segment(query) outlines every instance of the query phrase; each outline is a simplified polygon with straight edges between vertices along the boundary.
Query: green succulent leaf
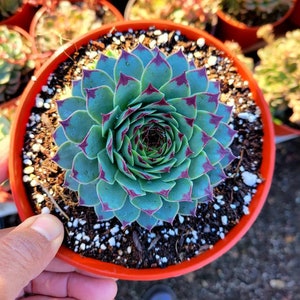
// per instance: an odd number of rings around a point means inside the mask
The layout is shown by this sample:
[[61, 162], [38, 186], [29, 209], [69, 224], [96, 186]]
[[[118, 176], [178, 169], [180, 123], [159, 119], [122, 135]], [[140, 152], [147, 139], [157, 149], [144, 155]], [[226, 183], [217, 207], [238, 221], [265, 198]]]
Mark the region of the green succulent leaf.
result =
[[79, 186], [79, 182], [72, 178], [71, 174], [71, 170], [67, 170], [65, 174], [64, 180], [64, 184], [63, 185], [71, 190], [76, 191], [78, 191]]
[[114, 90], [115, 86], [115, 82], [113, 80], [105, 71], [99, 70], [88, 70], [84, 69], [83, 72], [82, 84], [83, 90], [84, 91], [87, 89], [89, 89], [101, 86], [106, 86], [113, 90]]
[[98, 154], [101, 150], [105, 148], [106, 144], [105, 140], [102, 136], [102, 130], [101, 126], [97, 125], [93, 125], [87, 134], [82, 142], [78, 145], [82, 150], [85, 155], [90, 159], [96, 159]]
[[98, 197], [96, 188], [97, 184], [97, 182], [92, 182], [94, 183], [86, 184], [80, 184], [78, 188], [79, 202], [80, 205], [83, 205], [88, 207], [92, 207], [96, 206], [100, 204], [100, 200]]
[[71, 114], [79, 110], [85, 110], [86, 108], [86, 102], [84, 98], [76, 97], [70, 97], [63, 100], [57, 101], [57, 108], [59, 115], [62, 120], [64, 120], [70, 117]]
[[166, 58], [167, 62], [168, 62], [172, 69], [172, 77], [176, 77], [180, 75], [189, 69], [189, 64], [184, 54], [181, 49], [180, 50], [172, 54]]
[[106, 73], [112, 78], [114, 78], [114, 71], [116, 60], [115, 58], [104, 55], [106, 54], [101, 54], [101, 55], [96, 65], [95, 69], [100, 70], [105, 70]]
[[116, 182], [114, 184], [110, 184], [102, 180], [100, 180], [97, 184], [96, 188], [97, 194], [101, 202], [103, 210], [106, 211], [111, 211], [120, 210], [123, 206], [126, 201], [127, 195], [123, 188]]
[[118, 210], [117, 209], [114, 213], [115, 215], [124, 227], [128, 225], [129, 224], [131, 224], [138, 219], [141, 213], [141, 210], [135, 207], [131, 202], [128, 197], [125, 201], [124, 205], [123, 205], [122, 209]]
[[73, 164], [73, 159], [80, 151], [80, 150], [74, 143], [67, 141], [61, 145], [55, 155], [52, 159], [62, 168], [69, 169], [71, 169]]
[[[66, 136], [71, 142], [76, 143], [81, 143], [87, 134], [91, 127], [95, 124], [94, 120], [92, 120], [87, 112], [82, 110], [79, 110], [70, 115], [70, 117], [65, 120], [61, 120], [61, 124], [64, 130]], [[80, 124], [80, 126], [77, 125]]]
[[63, 127], [60, 126], [59, 128], [58, 126], [53, 134], [53, 137], [57, 146], [61, 146], [63, 143], [68, 141], [68, 140], [64, 132]]
[[102, 115], [110, 113], [113, 108], [113, 99], [114, 95], [112, 90], [109, 87], [105, 86], [101, 86], [99, 87], [88, 89], [86, 89], [86, 95], [87, 93], [86, 100], [87, 110], [89, 114], [97, 123], [101, 124], [102, 122]]
[[[157, 53], [157, 54], [147, 65], [144, 70], [141, 80], [142, 86], [141, 86], [143, 91], [144, 90], [151, 84], [154, 88], [158, 89], [167, 81], [171, 78], [172, 74], [171, 68], [167, 61], [163, 59], [160, 53]], [[159, 76], [156, 75], [159, 74]]]
[[152, 215], [159, 220], [167, 222], [172, 224], [177, 214], [178, 214], [180, 205], [179, 202], [173, 202], [164, 200], [161, 208]]
[[191, 195], [192, 195], [193, 182], [190, 179], [186, 178], [181, 178], [176, 181], [176, 184], [170, 192], [167, 199], [168, 199], [168, 201], [180, 202], [185, 201], [192, 201]]
[[143, 63], [140, 58], [133, 54], [122, 50], [122, 52], [119, 58], [116, 63], [114, 73], [114, 77], [117, 83], [120, 79], [121, 74], [123, 74], [127, 77], [130, 77], [135, 78], [139, 81], [141, 77], [143, 72], [144, 66], [143, 68]]
[[192, 95], [196, 94], [200, 92], [205, 92], [208, 90], [209, 82], [206, 72], [206, 69], [204, 68], [200, 68], [202, 69], [197, 69], [191, 70], [186, 72], [186, 77], [190, 87], [190, 94]]
[[146, 213], [142, 211], [140, 211], [140, 214], [137, 220], [137, 221], [140, 226], [145, 228], [150, 231], [157, 225], [158, 221], [158, 219], [153, 216], [149, 215]]
[[99, 177], [99, 167], [97, 161], [97, 159], [88, 159], [82, 152], [78, 152], [74, 158], [72, 167], [72, 171], [71, 176], [80, 183], [87, 184], [85, 183], [90, 183], [95, 180]]

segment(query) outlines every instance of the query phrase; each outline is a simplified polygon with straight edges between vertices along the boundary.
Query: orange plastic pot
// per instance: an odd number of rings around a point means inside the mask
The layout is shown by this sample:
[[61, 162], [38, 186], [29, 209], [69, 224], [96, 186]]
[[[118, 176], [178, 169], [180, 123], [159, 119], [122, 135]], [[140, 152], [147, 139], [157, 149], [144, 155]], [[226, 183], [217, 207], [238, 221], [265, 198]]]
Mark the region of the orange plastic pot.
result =
[[[257, 37], [257, 32], [260, 26], [255, 26], [251, 27], [246, 25], [245, 24], [234, 19], [225, 13], [221, 10], [218, 10], [217, 14], [219, 21], [218, 19], [217, 31], [216, 36], [222, 41], [231, 40], [238, 42], [241, 47], [244, 51], [253, 50], [260, 47], [259, 46], [255, 47], [256, 44], [263, 41]], [[272, 24], [274, 31], [285, 22], [289, 17], [292, 13], [294, 9], [294, 5], [289, 9], [284, 16]]]
[[289, 136], [293, 137], [300, 136], [300, 130], [298, 129], [293, 128], [286, 125], [282, 125], [274, 124], [275, 134], [276, 136], [280, 136], [280, 137], [284, 136], [288, 137]]
[[[47, 11], [47, 7], [43, 6], [37, 11], [33, 17], [29, 27], [29, 32], [32, 37], [34, 41], [33, 47], [35, 52], [36, 54], [37, 52], [37, 60], [39, 61], [39, 65], [40, 65], [47, 59], [51, 56], [53, 52], [51, 51], [46, 52], [48, 53], [41, 53], [36, 43], [36, 27], [41, 18]], [[97, 2], [101, 5], [107, 7], [112, 14], [116, 17], [116, 21], [122, 21], [125, 19], [124, 18], [120, 11], [111, 3], [105, 0], [98, 0]], [[69, 0], [69, 2], [74, 3], [78, 2], [80, 1], [73, 0]]]
[[8, 18], [0, 22], [0, 25], [11, 25], [18, 26], [22, 28], [27, 31], [29, 30], [29, 27], [32, 19], [37, 9], [37, 8], [27, 3], [25, 3], [17, 10], [15, 14]]
[[292, 12], [289, 18], [290, 21], [295, 25], [299, 27], [300, 27], [300, 0], [295, 0], [294, 10]]
[[[264, 179], [257, 189], [257, 192], [253, 198], [249, 207], [250, 214], [242, 217], [240, 221], [227, 235], [224, 239], [217, 242], [212, 249], [179, 264], [163, 268], [135, 269], [104, 262], [90, 258], [85, 258], [62, 246], [58, 253], [58, 257], [80, 269], [104, 276], [112, 277], [127, 280], [156, 280], [179, 276], [196, 270], [205, 266], [218, 258], [225, 253], [237, 243], [245, 234], [252, 225], [258, 216], [263, 206], [269, 191], [272, 180], [274, 166], [275, 156], [274, 134], [272, 120], [268, 107], [256, 83], [253, 79], [251, 72], [240, 63], [221, 42], [205, 32], [189, 27], [165, 21], [156, 21], [155, 25], [157, 29], [179, 30], [191, 40], [197, 40], [200, 36], [206, 39], [207, 44], [212, 45], [220, 49], [228, 56], [232, 58], [239, 72], [244, 79], [248, 81], [256, 103], [260, 107], [264, 131], [262, 162], [260, 173]], [[59, 49], [42, 67], [38, 72], [36, 80], [31, 82], [27, 87], [22, 97], [21, 101], [12, 130], [12, 140], [9, 165], [11, 187], [18, 211], [22, 220], [26, 219], [34, 214], [22, 182], [23, 170], [21, 154], [23, 145], [23, 140], [26, 130], [26, 124], [28, 120], [32, 106], [35, 104], [35, 97], [41, 90], [42, 86], [46, 84], [48, 76], [57, 68], [59, 64], [66, 60], [71, 54], [82, 46], [88, 44], [90, 40], [96, 39], [109, 32], [114, 28], [118, 31], [126, 31], [130, 28], [135, 30], [140, 29], [147, 29], [153, 25], [153, 21], [126, 21], [105, 26], [81, 37]]]

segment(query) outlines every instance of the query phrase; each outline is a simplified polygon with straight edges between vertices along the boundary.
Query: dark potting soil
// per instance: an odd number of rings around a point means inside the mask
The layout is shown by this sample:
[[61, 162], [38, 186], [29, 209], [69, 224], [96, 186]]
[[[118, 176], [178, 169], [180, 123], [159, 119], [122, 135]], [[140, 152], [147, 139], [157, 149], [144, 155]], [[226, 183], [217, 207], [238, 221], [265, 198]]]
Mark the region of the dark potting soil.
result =
[[[223, 53], [213, 47], [206, 45], [204, 39], [190, 41], [179, 32], [167, 32], [152, 28], [147, 31], [129, 31], [125, 33], [116, 32], [110, 33], [96, 41], [92, 41], [85, 47], [80, 48], [49, 77], [48, 82], [36, 98], [36, 103], [28, 122], [23, 151], [24, 173], [23, 180], [33, 207], [36, 213], [49, 211], [59, 217], [63, 223], [66, 231], [64, 244], [76, 253], [131, 268], [164, 267], [187, 260], [211, 248], [219, 239], [224, 239], [226, 235], [239, 221], [242, 216], [252, 212], [247, 208], [257, 187], [262, 180], [259, 171], [261, 165], [263, 130], [260, 115], [260, 111], [253, 101], [248, 85], [238, 74], [230, 58], [222, 57]], [[115, 49], [132, 48], [140, 42], [151, 48], [157, 46], [168, 54], [176, 51], [181, 47], [188, 57], [194, 59], [197, 66], [205, 66], [210, 79], [219, 78], [222, 92], [221, 101], [234, 106], [231, 124], [237, 133], [231, 147], [236, 158], [225, 170], [228, 178], [214, 189], [214, 198], [212, 202], [199, 204], [196, 216], [177, 216], [172, 224], [162, 223], [150, 231], [139, 226], [136, 222], [123, 228], [117, 219], [102, 222], [98, 221], [93, 209], [78, 205], [77, 194], [63, 187], [64, 175], [60, 168], [51, 159], [56, 151], [52, 136], [58, 120], [55, 101], [60, 98], [65, 85], [69, 87], [71, 78], [80, 76], [82, 67], [98, 58], [102, 50], [107, 49], [108, 45]]]

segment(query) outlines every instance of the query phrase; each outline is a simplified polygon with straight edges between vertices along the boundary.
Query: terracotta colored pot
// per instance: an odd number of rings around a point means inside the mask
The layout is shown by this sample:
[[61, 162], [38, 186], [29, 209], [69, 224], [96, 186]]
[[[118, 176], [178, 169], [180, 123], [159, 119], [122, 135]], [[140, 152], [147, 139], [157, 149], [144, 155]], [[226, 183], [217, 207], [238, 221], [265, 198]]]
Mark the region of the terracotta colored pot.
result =
[[[61, 247], [58, 253], [58, 257], [71, 264], [79, 268], [99, 275], [117, 278], [127, 280], [155, 280], [179, 276], [196, 270], [205, 266], [218, 258], [225, 253], [237, 243], [250, 228], [258, 216], [263, 206], [269, 191], [271, 185], [275, 158], [275, 150], [273, 125], [269, 109], [256, 83], [253, 79], [251, 72], [246, 69], [230, 52], [221, 42], [207, 33], [196, 29], [165, 21], [155, 23], [157, 29], [179, 30], [191, 40], [196, 40], [200, 37], [204, 37], [207, 44], [212, 45], [222, 50], [226, 56], [232, 57], [234, 63], [242, 77], [249, 82], [249, 86], [256, 104], [260, 107], [264, 131], [262, 162], [260, 172], [264, 180], [257, 188], [257, 192], [253, 198], [249, 206], [250, 214], [243, 216], [238, 224], [228, 233], [224, 239], [217, 242], [212, 249], [179, 264], [170, 266], [165, 268], [137, 269], [128, 268], [110, 263], [83, 257], [64, 246]], [[30, 113], [31, 109], [35, 104], [35, 96], [41, 91], [41, 87], [46, 83], [49, 75], [64, 61], [81, 46], [88, 44], [90, 40], [96, 39], [112, 30], [111, 26], [107, 25], [89, 33], [60, 48], [42, 67], [38, 72], [36, 81], [31, 81], [22, 97], [12, 131], [12, 139], [9, 166], [11, 185], [12, 190], [19, 213], [22, 220], [26, 219], [34, 214], [32, 207], [27, 198], [27, 194], [22, 181], [23, 173], [23, 169], [21, 156], [26, 126]], [[113, 24], [114, 28], [118, 31], [126, 31], [130, 28], [134, 29], [147, 29], [154, 24], [152, 21], [136, 22], [132, 20]]]
[[296, 0], [296, 2], [294, 8], [294, 9], [291, 14], [289, 20], [295, 25], [299, 27], [300, 27], [300, 0]]
[[[34, 41], [34, 45], [33, 45], [35, 53], [38, 53], [37, 58], [40, 64], [38, 65], [40, 65], [54, 53], [52, 51], [44, 52], [46, 53], [41, 53], [36, 43], [36, 28], [37, 24], [42, 16], [47, 10], [47, 7], [41, 7], [36, 13], [33, 18], [30, 24], [29, 31], [30, 35], [32, 36]], [[116, 17], [116, 21], [122, 21], [124, 20], [123, 16], [117, 8], [111, 3], [105, 0], [98, 0], [98, 4], [108, 7], [109, 11]], [[73, 0], [69, 0], [69, 2], [74, 3], [78, 2], [80, 1]]]
[[[8, 179], [8, 165], [9, 149], [9, 145], [10, 135], [6, 135], [1, 141], [0, 139], [0, 147], [1, 151], [0, 156], [0, 191], [7, 191], [9, 190]], [[1, 104], [0, 105], [0, 116], [4, 116], [8, 121], [12, 122], [13, 117], [14, 118], [18, 103], [18, 98], [15, 98]], [[0, 198], [0, 203], [1, 201], [1, 196]]]
[[27, 31], [29, 30], [29, 27], [32, 19], [34, 15], [37, 10], [37, 8], [27, 3], [26, 3], [21, 7], [19, 8], [15, 14], [8, 18], [0, 22], [0, 25], [11, 25], [18, 26], [22, 28]]
[[[247, 52], [249, 50], [250, 51], [255, 50], [260, 47], [261, 39], [257, 38], [257, 32], [260, 26], [256, 26], [250, 27], [241, 22], [235, 20], [221, 10], [216, 13], [219, 19], [217, 27], [217, 31], [216, 35], [222, 42], [227, 40], [231, 41], [233, 40], [239, 43], [242, 49]], [[272, 24], [275, 30], [285, 22], [289, 17], [293, 11], [295, 5], [293, 5], [282, 18]], [[259, 44], [256, 47], [255, 44]]]
[[274, 124], [275, 134], [277, 136], [284, 136], [288, 137], [289, 136], [293, 137], [300, 136], [300, 130], [298, 129], [293, 128], [286, 125], [282, 125]]

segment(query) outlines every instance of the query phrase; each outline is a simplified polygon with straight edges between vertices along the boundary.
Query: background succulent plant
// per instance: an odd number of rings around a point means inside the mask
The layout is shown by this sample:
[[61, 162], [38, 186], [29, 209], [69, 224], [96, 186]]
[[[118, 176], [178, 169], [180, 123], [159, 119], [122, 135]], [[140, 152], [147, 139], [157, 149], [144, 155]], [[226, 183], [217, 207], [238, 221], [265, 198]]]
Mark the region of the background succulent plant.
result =
[[[239, 21], [243, 22], [249, 26], [255, 26], [256, 24], [252, 22], [259, 22], [260, 25], [277, 21], [281, 17], [282, 17], [287, 10], [293, 5], [293, 0], [221, 0], [221, 6], [224, 11], [225, 12], [234, 17]], [[256, 17], [260, 20], [255, 20]]]
[[10, 99], [14, 97], [20, 87], [22, 81], [27, 74], [34, 69], [35, 65], [34, 61], [30, 59], [31, 51], [32, 46], [30, 42], [17, 31], [4, 25], [0, 26], [0, 103]]
[[52, 7], [42, 14], [36, 25], [35, 32], [35, 37], [37, 46], [40, 52], [45, 52], [54, 51], [62, 45], [78, 36], [82, 35], [93, 29], [100, 27], [104, 24], [116, 21], [116, 17], [108, 7], [104, 5], [96, 3], [96, 1], [91, 0], [79, 1], [78, 3], [74, 3], [63, 0], [65, 1], [60, 1], [54, 6], [55, 2], [51, 1]]
[[65, 186], [78, 192], [79, 204], [93, 207], [100, 220], [106, 220], [117, 217], [124, 226], [136, 221], [144, 228], [150, 229], [165, 221], [171, 223], [177, 215], [194, 215], [198, 204], [213, 198], [213, 188], [226, 178], [224, 168], [235, 158], [229, 147], [235, 134], [234, 130], [228, 125], [232, 108], [219, 101], [220, 93], [219, 82], [208, 80], [205, 68], [196, 68], [193, 62], [189, 62], [181, 50], [168, 56], [156, 48], [151, 50], [140, 44], [130, 52], [123, 50], [117, 59], [112, 57], [102, 54], [94, 69], [83, 69], [82, 78], [72, 81], [72, 95], [56, 103], [61, 122], [53, 135], [58, 148], [53, 160], [65, 170]]
[[264, 94], [265, 98], [268, 102], [275, 122], [279, 124], [294, 124], [300, 127], [300, 88], [299, 84], [300, 80], [300, 30], [298, 29], [287, 32], [285, 36], [275, 39], [274, 35], [272, 32], [272, 27], [265, 26], [259, 31], [260, 37], [264, 38], [267, 43], [266, 46], [258, 50], [258, 55], [260, 60], [258, 65], [254, 68], [254, 75], [258, 83]]
[[127, 9], [125, 17], [132, 20], [145, 18], [147, 19], [152, 18], [167, 19], [177, 23], [180, 23], [186, 25], [192, 25], [196, 27], [202, 29], [206, 29], [207, 25], [211, 26], [215, 26], [217, 21], [216, 18], [216, 13], [220, 4], [220, 0], [215, 1], [207, 0], [177, 0], [173, 1], [163, 0], [135, 0]]
[[0, 0], [0, 21], [9, 17], [13, 15], [18, 9], [22, 5], [23, 1], [21, 0]]

